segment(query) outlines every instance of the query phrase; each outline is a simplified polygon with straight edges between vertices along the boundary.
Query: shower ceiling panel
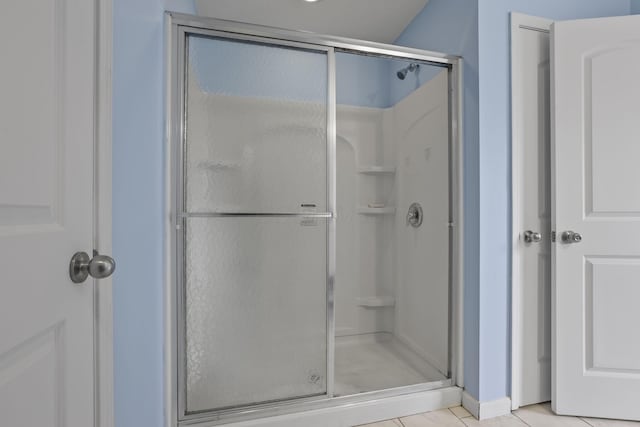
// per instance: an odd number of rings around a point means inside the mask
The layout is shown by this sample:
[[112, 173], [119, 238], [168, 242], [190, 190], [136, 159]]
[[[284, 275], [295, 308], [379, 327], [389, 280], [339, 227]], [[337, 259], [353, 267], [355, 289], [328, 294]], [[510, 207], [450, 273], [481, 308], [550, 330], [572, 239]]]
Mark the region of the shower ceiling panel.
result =
[[311, 3], [301, 0], [195, 0], [198, 15], [282, 28], [310, 31], [318, 33], [386, 43], [393, 43], [412, 20], [427, 4], [429, 0], [322, 0]]

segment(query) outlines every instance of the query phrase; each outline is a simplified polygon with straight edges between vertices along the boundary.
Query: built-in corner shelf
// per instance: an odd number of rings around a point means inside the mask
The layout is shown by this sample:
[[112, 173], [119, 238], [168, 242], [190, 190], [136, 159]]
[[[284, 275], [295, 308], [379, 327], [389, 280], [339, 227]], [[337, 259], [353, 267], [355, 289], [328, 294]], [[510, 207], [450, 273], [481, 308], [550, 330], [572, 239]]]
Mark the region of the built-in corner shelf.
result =
[[395, 298], [392, 296], [370, 296], [368, 297], [360, 297], [356, 298], [357, 305], [362, 307], [371, 308], [376, 308], [391, 307], [395, 305]]
[[378, 208], [374, 207], [360, 206], [362, 207], [358, 207], [358, 213], [364, 215], [388, 215], [395, 214], [397, 208], [387, 206]]
[[198, 161], [198, 167], [205, 169], [211, 170], [230, 169], [236, 169], [240, 167], [240, 163], [236, 163], [227, 161]]
[[391, 175], [395, 174], [396, 170], [394, 167], [374, 166], [366, 166], [357, 168], [357, 172], [360, 174], [373, 175]]

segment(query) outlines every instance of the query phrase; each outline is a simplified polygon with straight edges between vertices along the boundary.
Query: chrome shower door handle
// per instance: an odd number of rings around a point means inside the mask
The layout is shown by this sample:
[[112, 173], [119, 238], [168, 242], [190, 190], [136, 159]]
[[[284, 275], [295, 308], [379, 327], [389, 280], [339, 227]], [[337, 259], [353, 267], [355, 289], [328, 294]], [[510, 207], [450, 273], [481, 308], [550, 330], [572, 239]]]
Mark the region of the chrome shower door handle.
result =
[[112, 275], [115, 270], [116, 265], [114, 259], [105, 255], [100, 255], [95, 252], [94, 258], [90, 258], [86, 252], [76, 252], [71, 259], [69, 267], [69, 274], [72, 282], [77, 284], [82, 283], [90, 276], [97, 279], [106, 278]]
[[537, 243], [541, 241], [542, 237], [541, 233], [532, 231], [528, 230], [524, 232], [524, 241], [527, 243]]

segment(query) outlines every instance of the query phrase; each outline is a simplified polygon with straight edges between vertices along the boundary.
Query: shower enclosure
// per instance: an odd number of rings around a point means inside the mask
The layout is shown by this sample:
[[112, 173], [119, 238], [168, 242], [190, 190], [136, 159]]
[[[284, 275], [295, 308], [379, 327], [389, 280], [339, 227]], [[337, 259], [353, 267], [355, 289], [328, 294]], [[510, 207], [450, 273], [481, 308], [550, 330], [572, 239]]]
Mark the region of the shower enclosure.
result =
[[458, 131], [459, 58], [428, 52], [170, 13], [170, 67], [169, 130], [171, 153], [171, 281], [169, 292], [172, 386], [177, 422], [214, 424], [347, 404], [455, 386], [459, 288]]

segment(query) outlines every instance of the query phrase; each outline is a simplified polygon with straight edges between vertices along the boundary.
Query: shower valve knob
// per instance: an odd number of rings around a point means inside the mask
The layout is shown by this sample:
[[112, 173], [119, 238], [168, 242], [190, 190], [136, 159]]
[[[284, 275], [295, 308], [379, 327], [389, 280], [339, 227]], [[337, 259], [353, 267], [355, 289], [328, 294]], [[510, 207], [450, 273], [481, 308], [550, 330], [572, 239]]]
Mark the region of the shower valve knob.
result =
[[418, 203], [413, 203], [410, 207], [407, 213], [406, 219], [407, 221], [407, 225], [410, 225], [415, 228], [420, 227], [423, 221], [423, 211], [421, 205]]

